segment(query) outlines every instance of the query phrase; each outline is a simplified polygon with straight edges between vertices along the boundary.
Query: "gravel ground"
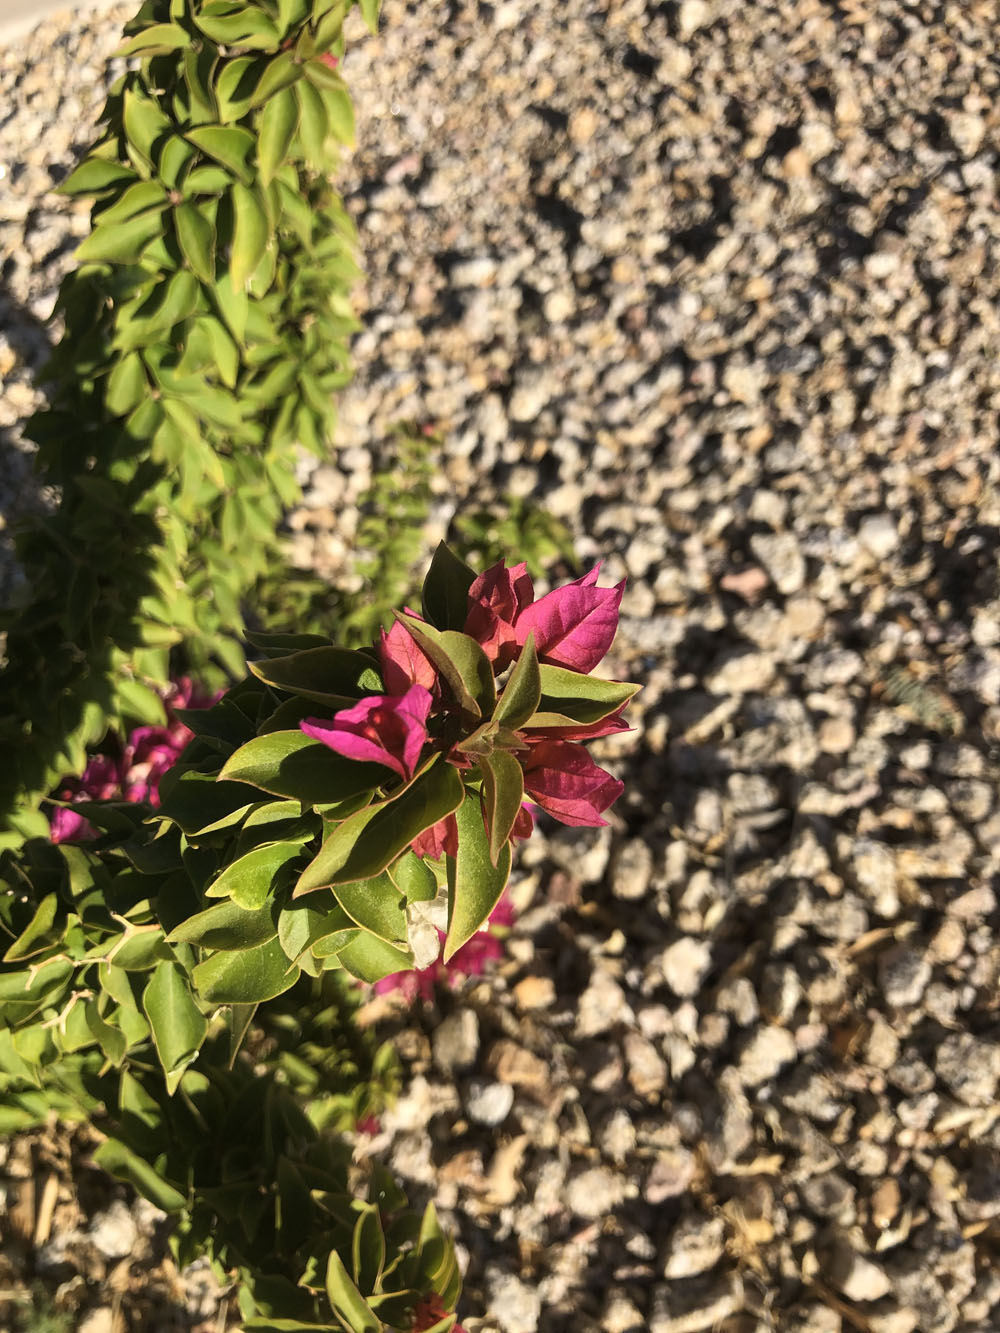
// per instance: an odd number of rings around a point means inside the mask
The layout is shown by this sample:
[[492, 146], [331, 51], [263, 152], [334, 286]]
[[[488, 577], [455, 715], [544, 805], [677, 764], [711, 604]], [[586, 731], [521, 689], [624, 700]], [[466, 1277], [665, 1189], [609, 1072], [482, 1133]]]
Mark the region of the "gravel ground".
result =
[[[987, 1333], [1000, 1327], [1000, 1032], [997, 1025], [1000, 700], [998, 249], [996, 0], [813, 0], [452, 4], [446, 9], [388, 2], [382, 35], [351, 50], [344, 67], [359, 104], [359, 147], [343, 178], [368, 267], [355, 385], [344, 395], [339, 453], [309, 475], [306, 505], [291, 519], [296, 558], [338, 578], [351, 558], [360, 496], [383, 464], [390, 423], [411, 417], [442, 432], [431, 537], [465, 506], [530, 494], [571, 526], [579, 553], [630, 579], [612, 669], [644, 683], [631, 734], [594, 747], [628, 784], [608, 830], [549, 829], [522, 853], [516, 893], [523, 912], [505, 964], [423, 1013], [390, 1020], [410, 1075], [401, 1106], [360, 1149], [384, 1155], [418, 1199], [435, 1195], [468, 1260], [464, 1323], [471, 1333], [847, 1333]], [[0, 56], [0, 248], [4, 253], [0, 354], [6, 428], [32, 406], [27, 376], [45, 344], [40, 325], [86, 218], [44, 193], [87, 139], [116, 18], [40, 30]]]

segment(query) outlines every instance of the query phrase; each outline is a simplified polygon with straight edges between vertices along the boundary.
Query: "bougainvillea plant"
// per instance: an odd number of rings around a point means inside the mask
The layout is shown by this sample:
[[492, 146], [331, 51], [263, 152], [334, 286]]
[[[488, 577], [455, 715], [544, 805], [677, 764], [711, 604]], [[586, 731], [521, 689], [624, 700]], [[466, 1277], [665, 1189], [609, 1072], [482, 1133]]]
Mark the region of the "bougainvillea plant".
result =
[[[529, 836], [537, 811], [574, 825], [599, 825], [622, 785], [588, 756], [583, 742], [623, 730], [622, 711], [638, 687], [591, 675], [614, 636], [622, 587], [600, 588], [597, 570], [536, 600], [524, 567], [497, 565], [478, 576], [443, 545], [430, 563], [420, 612], [404, 610], [370, 647], [353, 651], [311, 634], [254, 635], [252, 672], [205, 709], [177, 707], [165, 732], [132, 737], [91, 774], [107, 798], [68, 803], [92, 834], [83, 840], [39, 838], [0, 854], [0, 929], [10, 942], [0, 962], [0, 1091], [9, 1128], [33, 1122], [46, 1107], [98, 1119], [107, 1136], [96, 1158], [178, 1219], [186, 1255], [203, 1245], [223, 1271], [239, 1270], [245, 1326], [260, 1331], [343, 1327], [355, 1333], [453, 1329], [460, 1281], [453, 1251], [432, 1217], [398, 1216], [384, 1181], [361, 1213], [351, 1204], [327, 1139], [302, 1137], [310, 1121], [273, 1070], [271, 1085], [282, 1133], [265, 1160], [256, 1150], [192, 1155], [169, 1127], [190, 1110], [196, 1145], [214, 1123], [222, 1142], [259, 1127], [238, 1108], [261, 1091], [260, 1038], [308, 992], [321, 1003], [332, 973], [373, 983], [413, 970], [436, 977], [449, 965], [475, 970], [492, 948], [484, 924], [499, 928], [514, 839]], [[193, 735], [176, 762], [169, 763], [182, 725]]]
[[[218, 775], [240, 803], [228, 818], [254, 820], [261, 833], [208, 891], [259, 911], [280, 883], [283, 908], [277, 925], [286, 960], [305, 967], [330, 966], [332, 957], [367, 980], [434, 963], [439, 939], [417, 907], [436, 899], [446, 907], [443, 959], [446, 964], [487, 923], [509, 879], [512, 843], [531, 834], [531, 804], [567, 825], [598, 826], [623, 785], [589, 758], [582, 742], [627, 729], [621, 712], [638, 687], [590, 675], [615, 637], [622, 586], [600, 588], [598, 569], [537, 599], [524, 566], [497, 565], [478, 576], [442, 544], [434, 558], [423, 587], [422, 612], [405, 610], [369, 650], [347, 650], [309, 636], [257, 637], [253, 642], [267, 655], [250, 666], [262, 686], [257, 734], [233, 750]], [[166, 796], [164, 813], [177, 812], [188, 781], [206, 791], [195, 753]], [[264, 821], [251, 800], [251, 789], [290, 802]], [[271, 820], [301, 818], [295, 843], [278, 842]], [[202, 829], [185, 817], [187, 838], [197, 840]], [[219, 832], [218, 813], [207, 828]]]
[[172, 682], [161, 694], [167, 719], [163, 725], [148, 724], [133, 729], [114, 753], [107, 749], [90, 757], [80, 779], [67, 779], [58, 791], [55, 799], [66, 803], [55, 806], [50, 817], [51, 835], [54, 842], [74, 841], [94, 836], [95, 830], [73, 806], [84, 802], [118, 800], [159, 805], [159, 781], [176, 761], [194, 734], [178, 716], [176, 710], [207, 707], [212, 700], [198, 689], [188, 676]]

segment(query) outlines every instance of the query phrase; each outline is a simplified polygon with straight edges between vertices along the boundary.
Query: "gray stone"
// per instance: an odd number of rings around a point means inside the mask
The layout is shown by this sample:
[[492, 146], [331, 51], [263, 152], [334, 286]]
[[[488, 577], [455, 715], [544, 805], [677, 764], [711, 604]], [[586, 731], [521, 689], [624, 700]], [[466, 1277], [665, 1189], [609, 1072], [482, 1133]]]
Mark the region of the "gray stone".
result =
[[794, 1037], [785, 1029], [773, 1026], [764, 1026], [757, 1030], [741, 1054], [739, 1064], [740, 1077], [746, 1086], [755, 1087], [770, 1080], [785, 1066], [796, 1059], [797, 1051]]
[[770, 534], [756, 534], [750, 538], [751, 549], [771, 578], [780, 593], [787, 595], [800, 591], [805, 583], [806, 573], [806, 563], [797, 539], [793, 532]]
[[604, 1216], [614, 1210], [627, 1195], [627, 1183], [621, 1174], [602, 1167], [596, 1167], [585, 1171], [568, 1182], [565, 1193], [567, 1206], [580, 1217], [592, 1219]]
[[692, 1277], [705, 1272], [715, 1266], [723, 1254], [725, 1245], [725, 1224], [721, 1217], [690, 1216], [682, 1219], [672, 1231], [666, 1243], [667, 1256], [662, 1274], [668, 1279], [676, 1279]]
[[887, 1004], [901, 1008], [918, 1004], [932, 975], [932, 968], [922, 953], [906, 944], [898, 944], [885, 951], [879, 958], [878, 970], [882, 993]]
[[504, 1084], [474, 1080], [469, 1086], [465, 1101], [469, 1117], [477, 1123], [492, 1127], [498, 1126], [505, 1120], [513, 1105], [514, 1097], [513, 1087]]
[[640, 899], [646, 894], [652, 877], [653, 859], [649, 845], [642, 839], [634, 838], [620, 845], [616, 850], [611, 860], [610, 879], [612, 891], [616, 898], [628, 901]]
[[94, 1246], [108, 1259], [118, 1259], [132, 1252], [138, 1239], [138, 1228], [130, 1210], [122, 1200], [114, 1200], [109, 1207], [93, 1217], [88, 1228], [88, 1235]]
[[997, 1084], [1000, 1079], [1000, 1045], [983, 1039], [966, 1032], [958, 1032], [947, 1035], [936, 1050], [935, 1067], [938, 1076], [959, 1100], [970, 1106], [989, 1106], [995, 1102]]
[[479, 1047], [479, 1023], [475, 1012], [470, 1009], [461, 1009], [445, 1018], [435, 1030], [432, 1041], [434, 1058], [439, 1067], [446, 1070], [457, 1070], [471, 1067], [475, 1062]]
[[660, 964], [665, 982], [676, 995], [686, 997], [696, 995], [711, 966], [711, 948], [706, 941], [694, 938], [685, 937], [676, 941], [664, 950], [660, 958]]

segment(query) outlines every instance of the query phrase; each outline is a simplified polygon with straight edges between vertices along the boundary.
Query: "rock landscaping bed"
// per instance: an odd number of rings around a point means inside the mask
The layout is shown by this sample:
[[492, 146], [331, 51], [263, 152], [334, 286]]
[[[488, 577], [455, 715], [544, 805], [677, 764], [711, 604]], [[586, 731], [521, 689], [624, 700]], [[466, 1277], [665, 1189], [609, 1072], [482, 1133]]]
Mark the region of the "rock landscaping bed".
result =
[[[357, 1149], [386, 1159], [416, 1202], [434, 1197], [467, 1265], [462, 1324], [471, 1333], [985, 1333], [1000, 1326], [1000, 940], [998, 936], [1000, 701], [1000, 378], [997, 6], [989, 0], [845, 0], [733, 5], [716, 0], [410, 5], [388, 0], [377, 40], [356, 40], [343, 65], [358, 106], [359, 145], [342, 179], [366, 268], [354, 385], [343, 396], [338, 450], [305, 472], [306, 500], [288, 524], [297, 562], [344, 581], [355, 558], [361, 496], [392, 459], [390, 425], [404, 417], [439, 431], [429, 542], [460, 512], [525, 496], [567, 521], [581, 559], [629, 581], [610, 672], [643, 683], [629, 734], [596, 742], [593, 755], [625, 780], [627, 791], [602, 831], [545, 827], [522, 852], [512, 894], [520, 914], [503, 963], [412, 1012], [375, 997], [366, 1016], [395, 1040], [406, 1071], [399, 1105]], [[51, 193], [91, 135], [126, 6], [102, 16], [48, 22], [0, 53], [0, 425], [7, 433], [0, 482], [9, 513], [34, 502], [16, 425], [32, 410], [54, 294], [88, 219]], [[55, 1132], [19, 1138], [6, 1149], [0, 1323], [24, 1324], [33, 1282], [40, 1308], [85, 1332], [226, 1328], [227, 1307], [202, 1270], [173, 1271], [155, 1211], [87, 1168], [88, 1137]]]

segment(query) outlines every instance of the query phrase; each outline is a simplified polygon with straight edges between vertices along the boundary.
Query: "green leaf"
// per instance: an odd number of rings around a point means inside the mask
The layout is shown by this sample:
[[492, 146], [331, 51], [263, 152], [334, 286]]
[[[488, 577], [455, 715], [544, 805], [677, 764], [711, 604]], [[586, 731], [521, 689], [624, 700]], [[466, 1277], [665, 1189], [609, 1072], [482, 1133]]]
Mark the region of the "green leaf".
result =
[[464, 787], [457, 770], [445, 763], [436, 763], [415, 779], [397, 798], [363, 810], [347, 819], [328, 837], [317, 855], [300, 877], [292, 896], [298, 897], [319, 888], [344, 884], [376, 877], [422, 832], [457, 809], [463, 800]]
[[483, 795], [488, 827], [490, 831], [489, 849], [492, 866], [496, 867], [502, 849], [507, 843], [524, 798], [523, 772], [517, 759], [511, 754], [499, 750], [479, 760], [483, 776]]
[[113, 54], [115, 58], [123, 58], [142, 53], [147, 56], [163, 54], [171, 51], [185, 49], [191, 41], [190, 35], [177, 23], [157, 23], [146, 27], [121, 45]]
[[200, 150], [230, 170], [245, 185], [252, 183], [252, 172], [247, 163], [246, 159], [254, 145], [253, 135], [246, 130], [236, 126], [206, 125], [187, 130], [185, 137]]
[[228, 15], [210, 15], [204, 12], [194, 15], [194, 22], [201, 31], [213, 41], [229, 47], [271, 51], [276, 49], [280, 42], [278, 30], [270, 19], [260, 10], [247, 5], [240, 5], [235, 12]]
[[235, 781], [220, 782], [213, 774], [204, 774], [189, 770], [160, 789], [162, 801], [159, 813], [179, 826], [186, 835], [195, 836], [231, 813], [258, 799], [254, 788]]
[[151, 180], [138, 182], [128, 187], [113, 204], [95, 213], [94, 226], [111, 226], [127, 220], [151, 209], [165, 207], [167, 202], [166, 192], [159, 181]]
[[193, 970], [192, 979], [198, 994], [210, 1004], [257, 1003], [271, 999], [291, 988], [300, 974], [299, 969], [290, 962], [276, 938], [255, 948], [241, 952], [220, 952], [200, 963]]
[[377, 1207], [369, 1205], [362, 1209], [352, 1237], [352, 1264], [354, 1280], [360, 1290], [367, 1292], [377, 1291], [380, 1285], [386, 1257], [386, 1242]]
[[392, 976], [392, 972], [409, 972], [413, 965], [413, 954], [396, 948], [366, 931], [362, 931], [342, 949], [337, 950], [337, 960], [354, 977], [359, 977], [361, 981], [380, 981], [384, 977]]
[[251, 97], [260, 68], [260, 61], [253, 57], [238, 57], [225, 62], [217, 79], [215, 89], [219, 110], [219, 118], [224, 124], [240, 118], [248, 111], [251, 104]]
[[359, 0], [361, 12], [364, 20], [373, 35], [377, 35], [378, 22], [381, 0]]
[[294, 841], [267, 843], [252, 850], [229, 864], [205, 891], [208, 898], [228, 897], [238, 906], [250, 912], [263, 907], [272, 895], [272, 890], [282, 868], [300, 855], [304, 836]]
[[436, 897], [438, 886], [436, 877], [427, 862], [411, 851], [406, 851], [388, 867], [388, 873], [397, 887], [404, 895], [408, 902], [432, 901]]
[[292, 903], [278, 914], [278, 936], [285, 954], [291, 961], [296, 962], [316, 944], [330, 936], [353, 932], [354, 924], [330, 893], [327, 897], [329, 905], [323, 908], [317, 907], [318, 895], [313, 895], [308, 903]]
[[239, 368], [239, 352], [235, 343], [219, 320], [207, 316], [204, 321], [204, 327], [208, 335], [217, 372], [223, 384], [231, 389], [235, 387], [237, 381]]
[[487, 920], [500, 898], [509, 878], [511, 863], [510, 844], [505, 844], [500, 850], [497, 864], [493, 865], [478, 792], [468, 792], [462, 805], [456, 814], [458, 829], [458, 857], [448, 860], [449, 905], [448, 928], [443, 954], [445, 964], [466, 943]]
[[187, 1200], [178, 1190], [160, 1177], [156, 1170], [130, 1149], [116, 1139], [107, 1139], [93, 1154], [94, 1160], [102, 1169], [132, 1184], [138, 1192], [159, 1208], [168, 1213], [182, 1212], [187, 1207]]
[[166, 142], [160, 156], [158, 174], [164, 185], [170, 190], [175, 189], [187, 167], [195, 156], [195, 149], [179, 135], [173, 135]]
[[299, 78], [302, 72], [302, 66], [295, 58], [292, 52], [288, 51], [267, 62], [263, 72], [249, 100], [250, 107], [267, 106]]
[[233, 902], [228, 901], [215, 904], [184, 921], [171, 932], [169, 938], [171, 942], [198, 944], [203, 947], [221, 951], [244, 951], [274, 939], [277, 934], [270, 909], [245, 910]]
[[115, 1067], [119, 1067], [124, 1059], [127, 1048], [126, 1037], [118, 1028], [105, 1021], [98, 1012], [96, 1004], [87, 1001], [84, 1006], [84, 1017], [89, 1031], [103, 1053]]
[[121, 163], [92, 156], [85, 159], [62, 183], [55, 192], [62, 195], [71, 196], [79, 194], [97, 194], [112, 186], [137, 179], [135, 172]]
[[266, 211], [256, 191], [240, 184], [234, 184], [231, 193], [234, 215], [234, 231], [230, 254], [230, 269], [234, 287], [238, 289], [244, 287], [262, 259], [270, 238], [270, 226]]
[[468, 613], [468, 592], [477, 575], [442, 541], [436, 549], [423, 584], [422, 593], [422, 608], [424, 616], [439, 630], [461, 631], [465, 625]]
[[309, 805], [339, 802], [386, 782], [388, 770], [378, 764], [363, 764], [340, 755], [300, 731], [276, 731], [255, 738], [238, 749], [225, 763], [219, 777], [247, 783], [271, 794], [299, 800]]
[[327, 1295], [334, 1313], [345, 1323], [352, 1333], [381, 1333], [382, 1323], [372, 1312], [351, 1279], [337, 1251], [333, 1249], [329, 1255], [326, 1277], [326, 1287]]
[[43, 898], [36, 909], [29, 923], [3, 956], [3, 962], [11, 962], [28, 958], [44, 950], [51, 942], [50, 935], [56, 919], [59, 901], [57, 893], [50, 893]]
[[305, 156], [312, 166], [318, 168], [326, 163], [325, 143], [329, 132], [326, 112], [320, 92], [303, 78], [293, 86], [299, 105], [298, 133]]
[[117, 359], [107, 381], [105, 400], [109, 409], [116, 415], [125, 416], [141, 402], [150, 389], [145, 369], [138, 352], [131, 352]]
[[172, 125], [155, 100], [134, 86], [125, 90], [123, 104], [123, 123], [129, 146], [152, 166], [153, 162], [153, 145], [158, 138], [172, 129]]
[[220, 166], [203, 164], [191, 170], [185, 182], [185, 194], [189, 196], [213, 196], [216, 204], [219, 196], [232, 185], [232, 173]]
[[249, 307], [249, 300], [245, 291], [234, 286], [230, 272], [224, 271], [218, 278], [213, 289], [213, 297], [226, 325], [239, 345], [245, 344]]
[[406, 901], [386, 872], [371, 879], [337, 886], [333, 891], [338, 901], [353, 922], [365, 930], [389, 943], [407, 943]]
[[553, 665], [544, 664], [539, 667], [541, 694], [538, 709], [523, 725], [527, 727], [560, 727], [586, 725], [605, 719], [622, 708], [642, 687], [637, 684], [605, 680]]
[[132, 218], [117, 225], [97, 226], [83, 242], [76, 252], [77, 263], [106, 262], [130, 264], [138, 260], [146, 247], [153, 238], [162, 234], [163, 223], [161, 210], [157, 209]]
[[258, 156], [262, 183], [267, 186], [286, 159], [298, 126], [299, 114], [299, 105], [292, 88], [284, 88], [266, 102], [259, 123]]
[[[334, 137], [347, 147], [354, 147], [356, 142], [356, 129], [353, 103], [345, 86], [323, 88], [321, 94], [330, 131]], [[307, 74], [311, 74], [318, 68], [327, 69], [323, 66], [313, 62], [307, 68]]]
[[[138, 972], [151, 970], [162, 961], [169, 961], [172, 955], [159, 926], [129, 927], [108, 953], [117, 968]], [[102, 945], [98, 955], [103, 957], [106, 951]]]
[[274, 659], [249, 663], [250, 670], [259, 679], [281, 690], [304, 697], [337, 710], [355, 703], [366, 693], [378, 692], [383, 688], [380, 676], [371, 657], [358, 651], [330, 646], [321, 646], [290, 653]]
[[474, 719], [491, 715], [496, 700], [494, 676], [492, 666], [481, 646], [466, 634], [456, 631], [441, 631], [409, 615], [395, 612], [396, 619], [402, 622], [448, 685], [460, 707]]
[[143, 994], [142, 1006], [151, 1027], [153, 1039], [164, 1072], [168, 1075], [190, 1062], [199, 1049], [207, 1031], [207, 1021], [193, 999], [186, 974], [179, 964], [164, 959], [156, 968]]
[[174, 208], [174, 222], [178, 243], [185, 260], [197, 278], [206, 283], [213, 283], [215, 275], [215, 230], [213, 224], [198, 205], [185, 200]]
[[538, 708], [541, 695], [541, 676], [535, 648], [534, 631], [529, 634], [498, 701], [493, 718], [495, 724], [516, 732]]

